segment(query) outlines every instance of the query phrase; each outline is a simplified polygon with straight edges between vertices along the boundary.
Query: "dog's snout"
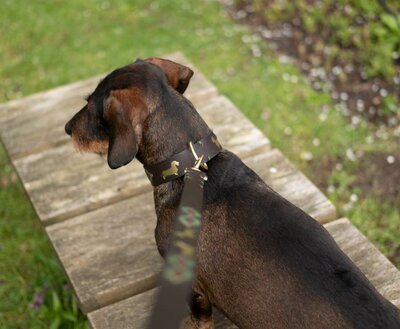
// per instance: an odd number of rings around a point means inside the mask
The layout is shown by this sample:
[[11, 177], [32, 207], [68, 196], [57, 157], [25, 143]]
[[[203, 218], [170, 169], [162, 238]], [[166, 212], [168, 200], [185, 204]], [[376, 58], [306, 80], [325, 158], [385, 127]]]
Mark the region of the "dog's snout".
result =
[[65, 128], [65, 132], [69, 135], [73, 134], [72, 133], [72, 126], [71, 121], [70, 121], [66, 123]]

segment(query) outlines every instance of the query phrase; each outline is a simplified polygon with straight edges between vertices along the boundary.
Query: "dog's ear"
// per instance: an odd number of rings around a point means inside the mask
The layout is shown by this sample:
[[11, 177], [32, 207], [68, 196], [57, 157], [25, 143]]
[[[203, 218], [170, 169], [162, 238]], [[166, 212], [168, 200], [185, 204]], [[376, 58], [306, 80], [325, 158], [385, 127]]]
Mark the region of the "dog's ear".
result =
[[169, 84], [176, 90], [180, 93], [183, 94], [185, 90], [186, 90], [191, 78], [193, 75], [193, 71], [187, 67], [169, 60], [158, 58], [149, 58], [144, 61], [149, 62], [158, 66], [164, 71], [167, 77]]
[[140, 113], [144, 112], [142, 103], [136, 104], [129, 100], [132, 98], [128, 91], [122, 90], [111, 91], [109, 96], [104, 102], [104, 112], [103, 116], [107, 126], [109, 141], [107, 162], [111, 169], [116, 169], [127, 164], [133, 160], [137, 153], [141, 137], [141, 117]]

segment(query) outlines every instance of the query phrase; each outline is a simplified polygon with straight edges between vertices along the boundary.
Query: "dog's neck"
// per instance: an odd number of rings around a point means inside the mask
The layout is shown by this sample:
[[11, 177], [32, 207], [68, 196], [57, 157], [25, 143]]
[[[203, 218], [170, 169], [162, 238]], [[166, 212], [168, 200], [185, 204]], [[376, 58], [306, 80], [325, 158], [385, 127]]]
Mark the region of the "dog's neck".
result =
[[169, 93], [160, 98], [159, 106], [152, 112], [144, 122], [142, 138], [137, 157], [144, 165], [152, 165], [163, 161], [189, 147], [189, 141], [196, 142], [210, 132], [209, 128], [193, 106], [188, 100], [178, 93]]

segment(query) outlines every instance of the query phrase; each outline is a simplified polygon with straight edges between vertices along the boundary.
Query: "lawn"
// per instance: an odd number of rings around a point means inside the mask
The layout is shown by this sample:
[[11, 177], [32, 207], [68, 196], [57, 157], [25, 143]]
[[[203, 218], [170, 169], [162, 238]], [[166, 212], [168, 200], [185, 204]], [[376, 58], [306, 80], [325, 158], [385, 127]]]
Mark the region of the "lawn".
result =
[[[370, 139], [377, 129], [364, 121], [352, 124], [331, 101], [328, 94], [314, 91], [308, 82], [286, 58], [272, 52], [260, 38], [244, 26], [234, 23], [217, 1], [146, 1], [142, 0], [113, 2], [102, 0], [78, 1], [41, 0], [37, 1], [3, 0], [0, 15], [1, 32], [0, 37], [0, 101], [2, 102], [109, 71], [138, 57], [158, 56], [180, 50], [269, 137], [274, 147], [278, 148], [315, 182], [320, 186], [337, 207], [341, 216], [345, 215], [385, 253], [400, 265], [399, 259], [395, 257], [400, 245], [400, 215], [393, 199], [383, 200], [375, 190], [361, 190], [356, 183], [362, 164], [357, 157], [370, 152], [388, 154], [399, 149], [394, 135]], [[83, 315], [78, 311], [76, 302], [67, 284], [67, 280], [5, 153], [4, 149], [0, 148], [0, 328], [84, 328], [88, 326]]]

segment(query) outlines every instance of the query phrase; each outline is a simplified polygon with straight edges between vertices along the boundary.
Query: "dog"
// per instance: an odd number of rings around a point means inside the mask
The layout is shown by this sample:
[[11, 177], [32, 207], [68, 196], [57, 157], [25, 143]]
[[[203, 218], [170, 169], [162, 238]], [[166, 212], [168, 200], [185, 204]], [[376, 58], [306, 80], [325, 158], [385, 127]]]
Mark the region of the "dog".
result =
[[[208, 162], [207, 181], [204, 187], [203, 221], [198, 243], [198, 266], [189, 304], [191, 313], [184, 323], [185, 328], [209, 329], [214, 327], [212, 306], [216, 307], [239, 327], [244, 329], [287, 328], [361, 328], [400, 328], [400, 311], [381, 295], [354, 264], [340, 249], [322, 225], [274, 191], [235, 155], [226, 149], [222, 150]], [[193, 74], [193, 70], [174, 62], [158, 58], [147, 58], [117, 69], [105, 77], [87, 99], [87, 103], [65, 126], [66, 133], [70, 135], [77, 150], [106, 154], [108, 165], [113, 169], [126, 165], [136, 157], [146, 167], [165, 161], [188, 147], [189, 141], [198, 142], [211, 131], [190, 102], [183, 95]], [[158, 250], [163, 257], [170, 246], [174, 222], [183, 187], [183, 177], [179, 176], [154, 188], [154, 197], [157, 220], [155, 235]]]

